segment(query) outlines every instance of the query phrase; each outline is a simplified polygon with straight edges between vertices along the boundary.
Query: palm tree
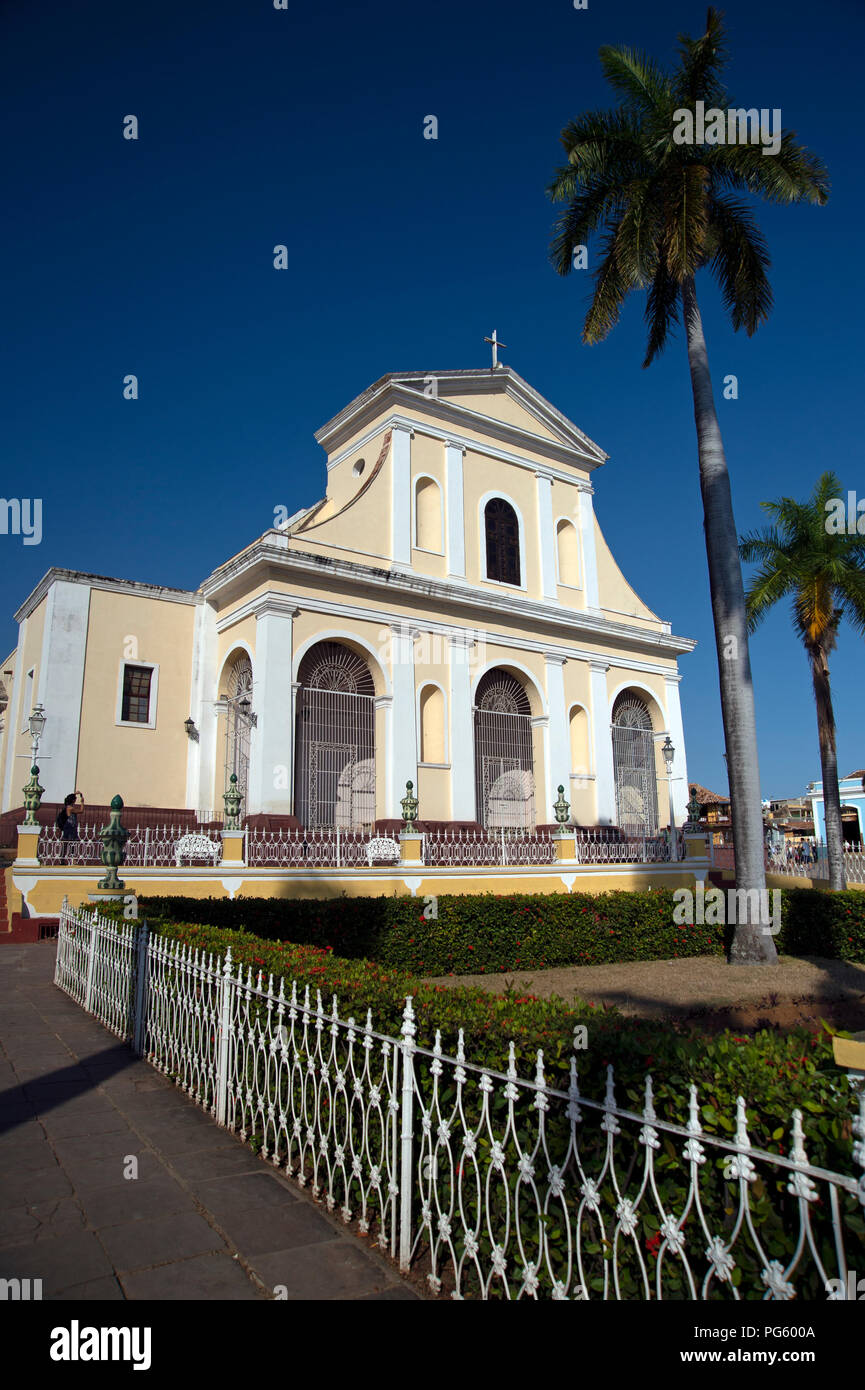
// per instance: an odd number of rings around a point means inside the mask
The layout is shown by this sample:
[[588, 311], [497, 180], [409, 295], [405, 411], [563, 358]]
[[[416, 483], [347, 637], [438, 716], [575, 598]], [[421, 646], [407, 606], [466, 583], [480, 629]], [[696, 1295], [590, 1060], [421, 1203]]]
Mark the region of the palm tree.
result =
[[802, 504], [788, 497], [760, 504], [774, 524], [741, 538], [741, 560], [761, 566], [750, 581], [746, 599], [749, 627], [753, 632], [774, 605], [783, 598], [791, 596], [794, 629], [804, 645], [810, 664], [817, 711], [830, 883], [831, 889], [843, 889], [846, 885], [834, 715], [831, 696], [828, 655], [835, 648], [839, 624], [845, 615], [858, 632], [865, 636], [865, 536], [837, 527], [833, 514], [846, 496], [835, 474], [826, 471], [819, 479], [810, 500]]
[[[582, 338], [589, 345], [603, 340], [616, 324], [629, 290], [645, 288], [648, 343], [644, 368], [662, 351], [683, 312], [695, 416], [706, 544], [730, 788], [738, 886], [748, 889], [765, 889], [763, 830], [745, 600], [728, 471], [713, 399], [711, 379], [696, 289], [696, 272], [707, 268], [717, 280], [734, 328], [752, 334], [768, 315], [773, 299], [767, 276], [769, 252], [744, 195], [757, 194], [773, 202], [827, 202], [828, 182], [824, 164], [797, 144], [791, 132], [782, 131], [776, 154], [764, 153], [760, 144], [678, 144], [684, 129], [682, 114], [733, 106], [720, 78], [726, 59], [720, 14], [709, 8], [705, 33], [696, 39], [681, 35], [678, 67], [668, 75], [650, 59], [627, 48], [602, 47], [599, 54], [605, 76], [622, 100], [617, 110], [585, 113], [567, 126], [560, 137], [568, 162], [556, 172], [548, 192], [553, 201], [567, 201], [551, 241], [551, 262], [562, 276], [571, 272], [575, 250], [597, 233], [604, 239]], [[751, 917], [735, 932], [730, 959], [738, 963], [775, 961], [774, 941]]]

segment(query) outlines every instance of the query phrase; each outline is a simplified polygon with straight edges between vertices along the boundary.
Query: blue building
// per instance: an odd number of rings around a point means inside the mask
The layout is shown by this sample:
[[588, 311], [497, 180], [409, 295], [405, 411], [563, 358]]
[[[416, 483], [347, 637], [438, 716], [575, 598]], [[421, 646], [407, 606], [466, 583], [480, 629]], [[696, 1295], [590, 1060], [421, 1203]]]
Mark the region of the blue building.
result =
[[[865, 769], [859, 769], [839, 781], [843, 832], [845, 842], [860, 845], [865, 839]], [[809, 784], [808, 789], [813, 811], [815, 838], [819, 844], [825, 844], [825, 814], [822, 780]]]

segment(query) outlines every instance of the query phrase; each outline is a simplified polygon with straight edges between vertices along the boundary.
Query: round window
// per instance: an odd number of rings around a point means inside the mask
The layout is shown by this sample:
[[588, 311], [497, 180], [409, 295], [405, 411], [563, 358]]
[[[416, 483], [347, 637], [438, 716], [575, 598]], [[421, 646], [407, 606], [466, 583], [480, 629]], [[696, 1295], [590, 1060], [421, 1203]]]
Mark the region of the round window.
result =
[[355, 462], [352, 470], [353, 476], [358, 477], [363, 474], [365, 467], [365, 460], [361, 458]]

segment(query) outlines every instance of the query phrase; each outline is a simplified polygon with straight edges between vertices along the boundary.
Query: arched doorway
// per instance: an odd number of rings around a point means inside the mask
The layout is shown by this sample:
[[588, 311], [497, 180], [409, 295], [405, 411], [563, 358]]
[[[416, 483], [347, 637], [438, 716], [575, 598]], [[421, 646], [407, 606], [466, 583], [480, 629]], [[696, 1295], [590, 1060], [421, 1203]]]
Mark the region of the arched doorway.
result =
[[244, 799], [245, 808], [248, 788], [253, 677], [252, 663], [246, 652], [240, 652], [224, 668], [220, 699], [225, 705], [224, 791], [228, 790], [232, 773], [237, 775], [237, 787]]
[[304, 826], [361, 830], [371, 828], [375, 819], [374, 681], [366, 660], [345, 645], [328, 641], [315, 644], [302, 659], [298, 675], [296, 726], [296, 814]]
[[859, 845], [862, 839], [860, 828], [858, 811], [854, 805], [842, 804], [840, 808], [841, 812], [843, 843], [847, 845]]
[[622, 692], [613, 706], [612, 725], [613, 756], [616, 796], [617, 824], [627, 835], [653, 835], [658, 833], [658, 807], [653, 728], [650, 712], [645, 702], [632, 692]]
[[509, 672], [497, 668], [486, 673], [478, 684], [475, 708], [475, 765], [477, 818], [487, 829], [521, 829], [534, 827], [535, 818], [531, 712], [528, 697], [522, 684]]

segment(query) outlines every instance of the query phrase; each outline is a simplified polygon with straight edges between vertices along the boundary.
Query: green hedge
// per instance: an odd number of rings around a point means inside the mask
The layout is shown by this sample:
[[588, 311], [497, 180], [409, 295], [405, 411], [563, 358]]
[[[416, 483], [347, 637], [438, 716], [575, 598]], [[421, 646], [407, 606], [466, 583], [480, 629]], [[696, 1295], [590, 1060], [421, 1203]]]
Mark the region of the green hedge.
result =
[[[724, 953], [726, 929], [710, 925], [678, 926], [673, 919], [675, 904], [671, 890], [600, 894], [439, 896], [436, 900], [408, 897], [348, 898], [298, 900], [249, 898], [191, 899], [182, 897], [142, 898], [138, 911], [152, 919], [196, 921], [219, 927], [249, 931], [262, 938], [330, 948], [343, 959], [372, 959], [383, 965], [430, 976], [475, 973], [511, 973], [561, 966], [662, 959]], [[865, 961], [865, 893], [855, 890], [833, 895], [816, 890], [782, 889], [782, 930], [776, 942], [780, 951]]]
[[[371, 961], [341, 959], [328, 949], [258, 939], [246, 931], [234, 932], [197, 923], [161, 923], [163, 936], [183, 942], [189, 950], [223, 954], [230, 945], [234, 963], [246, 970], [288, 980], [319, 990], [328, 1009], [335, 994], [341, 1017], [364, 1022], [369, 1009], [376, 1030], [398, 1036], [406, 995], [414, 997], [418, 1046], [431, 1047], [439, 1035], [444, 1052], [453, 1055], [459, 1030], [463, 1033], [467, 1060], [503, 1072], [512, 1039], [519, 1076], [534, 1077], [538, 1049], [542, 1050], [547, 1083], [567, 1090], [570, 1059], [576, 1058], [581, 1095], [601, 1100], [609, 1064], [614, 1068], [617, 1105], [637, 1111], [643, 1107], [645, 1073], [652, 1073], [655, 1111], [660, 1119], [687, 1125], [689, 1084], [697, 1085], [704, 1131], [732, 1139], [735, 1129], [736, 1097], [746, 1097], [750, 1141], [774, 1153], [789, 1153], [792, 1109], [803, 1111], [806, 1149], [810, 1163], [852, 1174], [850, 1117], [854, 1106], [845, 1075], [835, 1066], [826, 1030], [762, 1031], [749, 1038], [728, 1032], [711, 1037], [683, 1025], [625, 1018], [615, 1010], [599, 1011], [582, 1002], [573, 1005], [511, 992], [498, 996], [477, 989], [431, 986], [406, 972]], [[751, 1196], [753, 1215], [769, 1257], [788, 1265], [794, 1253], [798, 1200], [787, 1192], [787, 1174], [763, 1169]], [[701, 1177], [701, 1198], [708, 1225], [720, 1234], [729, 1231], [738, 1183], [724, 1179], [720, 1156], [710, 1153]], [[688, 1171], [665, 1138], [656, 1160], [656, 1181], [665, 1210], [682, 1211]], [[822, 1202], [811, 1209], [812, 1234], [827, 1268], [834, 1268], [832, 1232], [824, 1192]], [[763, 1297], [759, 1257], [739, 1247], [736, 1260], [744, 1298]], [[602, 1166], [605, 1138], [586, 1110], [580, 1133], [581, 1152], [591, 1168]], [[840, 1209], [852, 1252], [865, 1235], [861, 1210], [854, 1196], [843, 1196]], [[619, 1156], [636, 1164], [625, 1184], [638, 1183], [644, 1154], [633, 1131], [617, 1140]], [[640, 1249], [651, 1270], [658, 1238], [649, 1203], [643, 1221]], [[567, 1122], [561, 1109], [548, 1116], [548, 1135], [555, 1151], [567, 1146]], [[686, 1297], [672, 1260], [665, 1269], [665, 1297]], [[641, 1297], [637, 1266], [623, 1274], [623, 1297]], [[826, 1294], [815, 1271], [799, 1295], [822, 1300]], [[590, 1247], [593, 1287], [603, 1272], [603, 1251]], [[574, 1052], [575, 1028], [586, 1026], [585, 1045]], [[427, 1062], [418, 1071], [424, 1089], [431, 1085]], [[494, 1107], [506, 1104], [496, 1093]]]

